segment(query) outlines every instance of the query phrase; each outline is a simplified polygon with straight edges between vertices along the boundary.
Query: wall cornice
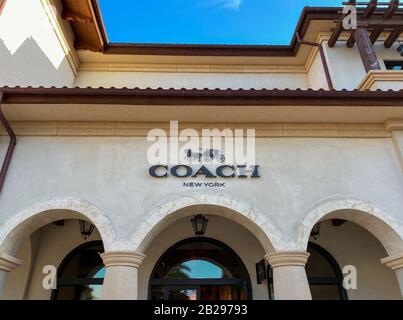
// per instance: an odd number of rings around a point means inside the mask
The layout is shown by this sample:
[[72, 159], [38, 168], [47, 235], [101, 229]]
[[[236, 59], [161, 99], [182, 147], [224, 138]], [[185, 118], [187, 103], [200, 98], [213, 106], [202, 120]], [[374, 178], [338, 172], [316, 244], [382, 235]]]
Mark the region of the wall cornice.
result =
[[[216, 128], [222, 130], [228, 128], [232, 129], [241, 128], [255, 128], [257, 138], [291, 137], [344, 138], [388, 138], [392, 136], [384, 124], [361, 124], [333, 123], [207, 123], [180, 123], [181, 128], [194, 128], [201, 134], [202, 128]], [[134, 137], [146, 137], [149, 131], [154, 128], [162, 128], [169, 132], [169, 123], [120, 122], [48, 122], [26, 121], [20, 121], [16, 122], [10, 122], [17, 136], [66, 136], [77, 137], [84, 136], [93, 137], [108, 136], [125, 137], [129, 136]], [[0, 132], [0, 135], [5, 136], [7, 135], [3, 127]]]
[[382, 71], [369, 71], [366, 76], [358, 86], [358, 90], [362, 91], [371, 90], [375, 90], [379, 88], [377, 87], [383, 83], [399, 82], [403, 87], [403, 71], [384, 70]]
[[100, 63], [94, 62], [86, 62], [80, 64], [79, 71], [116, 72], [145, 72], [194, 73], [230, 73], [253, 74], [271, 74], [275, 73], [282, 74], [305, 74], [306, 70], [304, 66], [263, 65], [227, 64], [166, 64], [144, 63], [110, 63], [104, 62]]

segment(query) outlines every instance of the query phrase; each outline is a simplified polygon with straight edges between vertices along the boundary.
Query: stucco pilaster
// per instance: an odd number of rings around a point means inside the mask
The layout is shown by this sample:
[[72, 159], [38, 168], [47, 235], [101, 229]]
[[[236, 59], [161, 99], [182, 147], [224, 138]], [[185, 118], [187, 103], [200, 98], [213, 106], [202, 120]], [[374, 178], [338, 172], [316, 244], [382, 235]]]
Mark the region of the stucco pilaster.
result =
[[5, 253], [0, 253], [0, 298], [2, 297], [7, 277], [8, 273], [12, 271], [18, 267], [22, 264], [21, 260], [20, 260]]
[[391, 132], [393, 141], [396, 150], [397, 156], [402, 170], [403, 172], [403, 119], [390, 119], [392, 120], [388, 120], [385, 124], [385, 128], [386, 130]]

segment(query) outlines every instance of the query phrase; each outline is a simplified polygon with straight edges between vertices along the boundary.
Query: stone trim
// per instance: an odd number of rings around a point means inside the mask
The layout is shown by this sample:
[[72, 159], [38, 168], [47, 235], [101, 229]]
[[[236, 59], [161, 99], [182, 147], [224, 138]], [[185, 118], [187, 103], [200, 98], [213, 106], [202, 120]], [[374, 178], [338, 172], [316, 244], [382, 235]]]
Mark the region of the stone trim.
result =
[[403, 119], [391, 119], [387, 121], [386, 120], [385, 126], [385, 130], [388, 131], [403, 130]]
[[269, 216], [265, 214], [257, 208], [244, 201], [238, 196], [233, 196], [228, 194], [212, 193], [189, 193], [166, 198], [160, 204], [149, 211], [135, 229], [132, 230], [130, 239], [134, 250], [143, 251], [147, 245], [147, 241], [150, 241], [149, 236], [152, 230], [162, 222], [165, 218], [179, 210], [190, 206], [201, 205], [212, 205], [229, 209], [235, 213], [230, 217], [235, 221], [243, 217], [250, 221], [255, 228], [254, 233], [267, 252], [271, 252], [282, 248], [286, 250], [293, 246], [292, 240], [285, 238], [277, 225], [270, 220]]
[[307, 261], [310, 254], [307, 252], [293, 251], [289, 251], [291, 252], [277, 252], [269, 254], [268, 253], [265, 257], [268, 262], [272, 268], [291, 266], [296, 266], [305, 267]]
[[266, 64], [259, 65], [231, 64], [198, 64], [156, 63], [131, 63], [109, 62], [85, 62], [80, 64], [79, 71], [104, 72], [146, 72], [169, 73], [228, 73], [251, 74], [306, 74], [306, 70], [304, 66], [264, 65]]
[[[368, 216], [365, 220], [372, 216], [377, 219], [383, 222], [386, 226], [390, 228], [388, 234], [400, 243], [403, 239], [403, 225], [398, 223], [390, 216], [370, 202], [366, 201], [362, 201], [357, 199], [346, 198], [344, 199], [330, 199], [319, 204], [307, 214], [305, 215], [303, 219], [298, 225], [296, 232], [296, 243], [299, 249], [304, 250], [307, 248], [311, 231], [315, 224], [330, 213], [340, 210], [345, 210], [350, 209]], [[395, 241], [390, 241], [390, 247], [388, 247], [386, 243], [381, 243], [389, 253], [388, 249], [395, 252], [398, 248], [399, 244]], [[357, 220], [356, 223], [360, 224]]]
[[403, 269], [403, 253], [387, 257], [380, 260], [382, 264], [386, 264], [385, 265], [393, 270]]
[[6, 271], [9, 272], [13, 271], [13, 270], [22, 265], [22, 261], [6, 253], [0, 253], [0, 270]]
[[128, 251], [112, 251], [101, 254], [105, 267], [110, 268], [108, 267], [125, 266], [132, 267], [138, 269], [146, 256], [140, 252]]
[[[329, 138], [391, 138], [391, 133], [384, 124], [370, 124], [318, 123], [212, 123], [180, 123], [181, 129], [190, 127], [196, 129], [201, 134], [202, 128], [216, 128], [222, 130], [228, 128], [232, 129], [239, 128], [255, 128], [256, 138], [283, 137], [299, 137], [304, 138], [308, 137]], [[149, 131], [154, 128], [163, 128], [169, 135], [169, 124], [165, 123], [125, 122], [50, 122], [25, 121], [10, 122], [17, 136], [43, 136], [92, 137], [108, 136], [125, 137], [146, 137]], [[0, 135], [4, 136], [8, 133], [1, 127]]]
[[[116, 231], [110, 219], [98, 208], [93, 204], [85, 200], [75, 198], [67, 196], [56, 196], [45, 201], [35, 203], [23, 210], [17, 213], [12, 215], [10, 219], [4, 223], [0, 230], [0, 247], [4, 250], [13, 246], [11, 242], [16, 240], [13, 233], [16, 229], [18, 227], [29, 219], [45, 211], [61, 209], [68, 210], [79, 213], [84, 216], [95, 225], [101, 236], [105, 249], [108, 250], [112, 245], [117, 237]], [[58, 219], [55, 217], [49, 217], [49, 223]], [[46, 221], [40, 220], [39, 223], [46, 224]], [[31, 225], [35, 225], [32, 222]]]

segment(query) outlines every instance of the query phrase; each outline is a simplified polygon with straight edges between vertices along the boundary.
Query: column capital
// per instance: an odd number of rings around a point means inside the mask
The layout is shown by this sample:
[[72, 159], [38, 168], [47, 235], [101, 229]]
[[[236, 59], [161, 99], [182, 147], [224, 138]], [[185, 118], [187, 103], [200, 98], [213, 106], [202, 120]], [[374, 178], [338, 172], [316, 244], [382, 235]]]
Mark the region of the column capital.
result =
[[288, 266], [298, 266], [305, 267], [308, 258], [310, 254], [308, 252], [300, 251], [288, 251], [284, 252], [278, 252], [267, 254], [265, 257], [272, 268]]
[[403, 253], [399, 253], [401, 254], [398, 254], [381, 259], [381, 263], [394, 270], [402, 269], [403, 267]]
[[0, 270], [6, 271], [9, 272], [13, 271], [13, 270], [22, 265], [22, 261], [6, 253], [0, 253]]
[[103, 260], [105, 267], [124, 266], [133, 267], [138, 269], [140, 266], [145, 257], [145, 255], [139, 252], [131, 251], [109, 251], [111, 252], [106, 252], [100, 255]]

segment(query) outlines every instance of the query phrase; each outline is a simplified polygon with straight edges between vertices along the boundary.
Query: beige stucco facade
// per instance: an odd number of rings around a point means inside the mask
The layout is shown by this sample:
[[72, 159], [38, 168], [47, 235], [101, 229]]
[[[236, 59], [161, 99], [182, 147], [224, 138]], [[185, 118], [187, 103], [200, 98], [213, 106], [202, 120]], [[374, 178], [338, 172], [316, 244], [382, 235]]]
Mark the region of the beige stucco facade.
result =
[[[309, 264], [308, 243], [318, 244], [334, 258], [341, 270], [348, 265], [357, 269], [357, 288], [346, 290], [347, 299], [401, 299], [403, 290], [403, 179], [403, 108], [385, 105], [378, 108], [342, 106], [271, 106], [272, 110], [257, 106], [170, 106], [81, 104], [77, 103], [43, 104], [33, 103], [2, 103], [2, 109], [17, 134], [17, 143], [0, 197], [0, 298], [5, 299], [51, 299], [53, 291], [42, 287], [44, 265], [59, 268], [66, 256], [85, 241], [81, 236], [77, 220], [88, 220], [97, 227], [88, 241], [101, 240], [105, 251], [101, 256], [106, 269], [102, 295], [104, 299], [148, 299], [152, 273], [161, 256], [175, 244], [195, 235], [189, 219], [201, 212], [210, 219], [205, 236], [222, 242], [234, 250], [245, 266], [250, 278], [252, 299], [269, 300], [269, 280], [257, 283], [256, 264], [263, 259], [273, 268], [274, 295], [279, 299], [309, 299], [317, 297], [305, 270]], [[306, 46], [293, 57], [190, 57], [109, 55], [73, 49], [74, 36], [69, 24], [60, 17], [61, 2], [44, 0], [26, 1], [8, 1], [0, 17], [0, 86], [81, 87], [223, 89], [329, 89], [318, 49]], [[256, 162], [260, 167], [260, 179], [213, 179], [226, 187], [207, 187], [202, 184], [212, 180], [204, 177], [186, 179], [173, 177], [162, 179], [150, 176], [147, 152], [151, 145], [145, 137], [151, 128], [169, 129], [169, 120], [180, 120], [182, 128], [252, 128], [256, 129]], [[357, 51], [338, 44], [334, 49], [327, 46], [330, 34], [322, 24], [313, 23], [307, 33], [308, 40], [322, 42], [335, 89], [402, 90], [403, 84], [402, 71], [387, 71], [383, 60], [402, 60], [394, 48], [385, 49], [381, 42], [374, 45], [383, 70], [367, 74]], [[0, 159], [6, 155], [8, 144], [7, 132], [2, 128], [0, 142]], [[311, 229], [321, 221], [320, 238], [311, 237]], [[202, 187], [188, 187], [183, 182], [200, 182]], [[335, 227], [332, 219], [348, 221]], [[63, 227], [52, 223], [65, 220]]]

